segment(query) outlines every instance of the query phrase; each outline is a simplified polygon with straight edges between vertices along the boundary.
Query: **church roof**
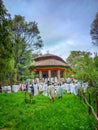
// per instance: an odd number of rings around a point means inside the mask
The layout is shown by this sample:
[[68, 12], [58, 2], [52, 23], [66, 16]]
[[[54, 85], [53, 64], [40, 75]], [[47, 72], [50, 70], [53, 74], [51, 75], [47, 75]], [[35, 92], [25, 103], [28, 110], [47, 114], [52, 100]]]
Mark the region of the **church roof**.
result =
[[40, 67], [49, 66], [58, 66], [65, 67], [69, 67], [65, 61], [60, 57], [56, 55], [52, 54], [45, 54], [43, 55], [42, 55], [34, 59], [36, 67]]

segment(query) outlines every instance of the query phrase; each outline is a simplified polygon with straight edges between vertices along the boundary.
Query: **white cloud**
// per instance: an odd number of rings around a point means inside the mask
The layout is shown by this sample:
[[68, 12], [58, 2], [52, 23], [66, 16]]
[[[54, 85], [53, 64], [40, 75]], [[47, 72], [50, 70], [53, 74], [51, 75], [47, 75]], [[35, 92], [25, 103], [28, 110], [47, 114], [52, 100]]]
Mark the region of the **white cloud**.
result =
[[67, 40], [66, 43], [70, 45], [75, 45], [75, 42], [72, 40]]
[[[95, 1], [97, 0], [89, 0], [89, 2], [86, 1], [88, 0], [74, 2], [73, 0], [66, 1], [62, 0], [57, 0], [56, 2], [52, 0], [15, 0], [17, 1], [11, 0], [4, 0], [4, 3], [8, 10], [11, 15], [19, 14], [23, 16], [25, 16], [26, 21], [33, 21], [35, 20], [38, 24], [39, 30], [40, 30], [44, 45], [44, 47], [42, 51], [44, 54], [48, 50], [52, 53], [62, 57], [65, 59], [70, 53], [70, 51], [75, 50], [83, 50], [87, 51], [89, 50], [93, 51], [94, 49], [92, 48], [90, 36], [89, 34], [91, 23], [93, 20], [97, 11], [98, 11], [98, 2]], [[78, 7], [77, 8], [77, 9], [74, 8]]]
[[68, 57], [70, 50], [70, 49], [66, 43], [66, 41], [61, 41], [59, 42], [57, 44], [49, 46], [51, 47], [46, 46], [48, 47], [44, 47], [44, 49], [42, 51], [43, 54], [47, 53], [47, 51], [48, 49], [50, 53], [53, 54], [57, 55], [61, 57], [65, 60], [67, 56]]

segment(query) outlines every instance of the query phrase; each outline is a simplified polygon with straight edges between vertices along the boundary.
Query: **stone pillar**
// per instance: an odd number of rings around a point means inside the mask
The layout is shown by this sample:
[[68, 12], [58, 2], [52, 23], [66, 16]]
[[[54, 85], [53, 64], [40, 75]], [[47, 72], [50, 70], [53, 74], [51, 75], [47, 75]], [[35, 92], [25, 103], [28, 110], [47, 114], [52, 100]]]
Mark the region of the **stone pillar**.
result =
[[39, 74], [39, 79], [42, 79], [42, 71], [40, 69]]
[[60, 69], [59, 71], [58, 69], [57, 74], [58, 81], [60, 81]]
[[48, 70], [48, 77], [50, 81], [51, 78], [51, 70]]

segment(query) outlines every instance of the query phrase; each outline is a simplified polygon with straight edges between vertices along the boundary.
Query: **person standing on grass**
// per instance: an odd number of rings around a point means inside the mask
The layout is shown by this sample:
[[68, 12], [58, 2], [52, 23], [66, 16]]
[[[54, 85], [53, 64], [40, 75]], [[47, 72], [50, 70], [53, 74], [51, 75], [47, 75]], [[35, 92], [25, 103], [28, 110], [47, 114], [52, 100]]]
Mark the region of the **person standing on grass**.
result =
[[49, 88], [50, 90], [50, 96], [53, 102], [55, 99], [55, 88], [54, 83], [52, 83]]
[[34, 96], [38, 95], [38, 86], [36, 82], [35, 81], [33, 88], [34, 86]]
[[34, 95], [34, 87], [32, 83], [32, 86], [30, 87], [31, 89], [31, 93], [33, 97]]
[[59, 85], [57, 92], [58, 94], [58, 98], [62, 98], [63, 96], [63, 89], [61, 83], [59, 83], [59, 84], [58, 87]]
[[32, 102], [32, 96], [34, 96], [34, 88], [33, 83], [31, 87], [30, 86], [31, 90], [30, 99], [31, 104]]
[[28, 91], [28, 84], [26, 84], [26, 88], [25, 89], [27, 93]]

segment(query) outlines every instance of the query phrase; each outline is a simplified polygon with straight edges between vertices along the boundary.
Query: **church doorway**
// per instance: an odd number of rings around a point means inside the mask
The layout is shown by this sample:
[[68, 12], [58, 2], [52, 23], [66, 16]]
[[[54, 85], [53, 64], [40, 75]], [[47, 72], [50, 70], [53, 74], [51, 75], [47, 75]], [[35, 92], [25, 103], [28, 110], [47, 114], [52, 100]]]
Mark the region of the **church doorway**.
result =
[[45, 79], [48, 78], [48, 71], [43, 71], [43, 75], [41, 76]]

